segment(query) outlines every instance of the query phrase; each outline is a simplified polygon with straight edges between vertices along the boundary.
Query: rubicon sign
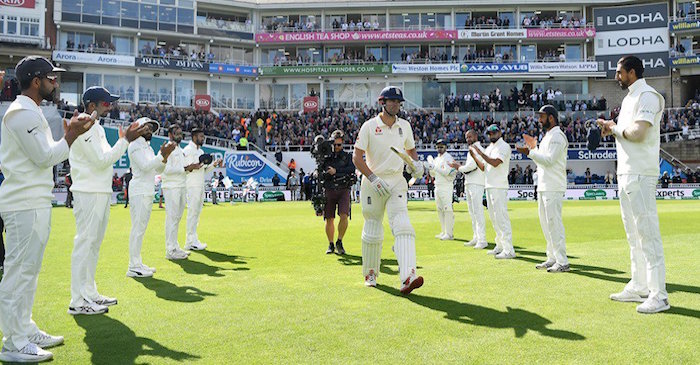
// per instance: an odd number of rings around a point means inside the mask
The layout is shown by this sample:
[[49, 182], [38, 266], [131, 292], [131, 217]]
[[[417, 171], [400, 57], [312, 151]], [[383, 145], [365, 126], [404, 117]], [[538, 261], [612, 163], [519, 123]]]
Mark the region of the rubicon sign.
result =
[[35, 0], [0, 0], [0, 6], [22, 7], [23, 8], [34, 8], [35, 6]]

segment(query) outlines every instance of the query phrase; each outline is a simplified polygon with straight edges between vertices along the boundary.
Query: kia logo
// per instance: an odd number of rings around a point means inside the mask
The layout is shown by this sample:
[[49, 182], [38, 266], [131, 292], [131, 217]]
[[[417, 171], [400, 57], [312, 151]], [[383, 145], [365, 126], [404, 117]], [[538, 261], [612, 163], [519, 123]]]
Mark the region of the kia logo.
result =
[[0, 5], [11, 6], [17, 7], [21, 7], [25, 4], [25, 0], [0, 0]]
[[310, 100], [305, 102], [304, 102], [303, 106], [305, 107], [303, 108], [317, 108], [318, 106], [318, 102], [314, 100]]
[[210, 105], [210, 101], [206, 99], [197, 99], [196, 101], [196, 105], [201, 107], [205, 107]]

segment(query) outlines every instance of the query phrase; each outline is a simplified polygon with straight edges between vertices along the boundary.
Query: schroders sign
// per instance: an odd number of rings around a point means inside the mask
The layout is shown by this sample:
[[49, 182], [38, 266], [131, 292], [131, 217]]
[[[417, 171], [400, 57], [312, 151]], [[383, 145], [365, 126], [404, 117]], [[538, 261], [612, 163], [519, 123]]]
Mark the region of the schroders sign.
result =
[[455, 40], [459, 37], [456, 30], [407, 30], [405, 31], [363, 31], [341, 32], [309, 32], [287, 33], [264, 33], [256, 34], [255, 38], [257, 43], [287, 43], [313, 42], [334, 41], [343, 42], [392, 41], [443, 40]]
[[35, 5], [35, 0], [0, 0], [0, 6], [16, 7], [23, 8], [34, 8], [36, 4]]
[[144, 57], [140, 58], [136, 58], [136, 66], [139, 67], [161, 69], [179, 70], [180, 71], [209, 72], [209, 64], [194, 60], [171, 59], [156, 57]]

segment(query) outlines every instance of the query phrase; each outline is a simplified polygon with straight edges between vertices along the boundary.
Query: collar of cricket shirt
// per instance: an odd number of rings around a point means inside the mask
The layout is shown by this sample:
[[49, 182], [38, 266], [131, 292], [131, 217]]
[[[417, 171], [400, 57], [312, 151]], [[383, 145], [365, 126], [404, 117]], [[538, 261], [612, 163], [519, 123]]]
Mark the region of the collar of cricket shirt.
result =
[[635, 92], [640, 88], [646, 85], [646, 83], [645, 79], [641, 78], [637, 80], [634, 83], [628, 87], [629, 94], [631, 94]]

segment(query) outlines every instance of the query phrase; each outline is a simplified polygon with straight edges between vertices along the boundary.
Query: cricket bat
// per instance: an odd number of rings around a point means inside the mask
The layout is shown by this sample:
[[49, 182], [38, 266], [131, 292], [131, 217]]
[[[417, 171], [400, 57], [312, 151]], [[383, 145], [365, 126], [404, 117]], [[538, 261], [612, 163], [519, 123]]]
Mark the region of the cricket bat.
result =
[[399, 151], [399, 150], [392, 146], [391, 145], [391, 150], [401, 158], [408, 166], [411, 170], [415, 170], [414, 160], [404, 152]]

